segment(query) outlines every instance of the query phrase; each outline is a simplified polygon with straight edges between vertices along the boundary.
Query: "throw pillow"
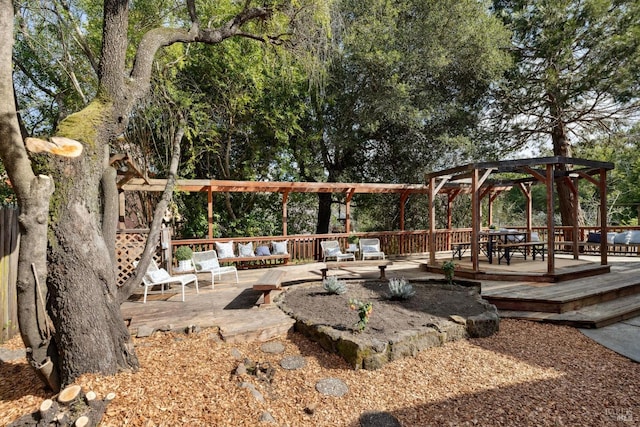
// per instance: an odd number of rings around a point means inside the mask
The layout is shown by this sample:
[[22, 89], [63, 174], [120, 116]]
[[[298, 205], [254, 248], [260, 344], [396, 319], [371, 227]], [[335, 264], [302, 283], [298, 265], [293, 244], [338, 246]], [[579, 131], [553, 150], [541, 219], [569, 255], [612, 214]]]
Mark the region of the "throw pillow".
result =
[[271, 254], [268, 246], [263, 246], [265, 245], [261, 246], [258, 246], [256, 249], [256, 255], [259, 256], [270, 256]]
[[587, 241], [587, 242], [592, 243], [600, 243], [601, 241], [601, 234], [599, 233], [591, 232], [588, 234]]
[[218, 256], [219, 259], [236, 257], [235, 256], [233, 244], [233, 241], [229, 241], [224, 243], [218, 242], [215, 243], [216, 249]]
[[366, 253], [379, 252], [377, 245], [366, 245], [362, 247], [362, 251]]
[[341, 255], [342, 253], [340, 249], [341, 248], [331, 248], [326, 251], [327, 252], [326, 255], [329, 256], [334, 256]]
[[238, 248], [239, 256], [242, 257], [254, 257], [255, 255], [253, 249], [253, 244], [250, 242], [246, 244], [242, 244], [240, 243], [238, 244]]
[[288, 254], [287, 246], [288, 244], [288, 239], [287, 241], [277, 242], [272, 242], [273, 252], [274, 255], [279, 255]]
[[147, 278], [152, 282], [158, 282], [166, 280], [170, 278], [171, 278], [170, 274], [163, 268], [158, 269], [158, 270], [147, 273]]
[[219, 262], [217, 258], [212, 258], [214, 259], [210, 259], [200, 262], [197, 266], [199, 270], [214, 270], [219, 268], [220, 267]]
[[614, 232], [608, 232], [607, 235], [607, 243], [613, 244], [614, 243], [614, 239], [616, 235], [616, 233]]
[[531, 232], [531, 242], [539, 242], [540, 240], [539, 233], [537, 232]]
[[635, 231], [631, 231], [630, 238], [629, 242], [627, 243], [634, 244], [640, 244], [640, 231], [638, 230], [633, 230]]
[[628, 244], [631, 236], [631, 232], [620, 232], [622, 233], [617, 233], [615, 234], [613, 243], [616, 244]]

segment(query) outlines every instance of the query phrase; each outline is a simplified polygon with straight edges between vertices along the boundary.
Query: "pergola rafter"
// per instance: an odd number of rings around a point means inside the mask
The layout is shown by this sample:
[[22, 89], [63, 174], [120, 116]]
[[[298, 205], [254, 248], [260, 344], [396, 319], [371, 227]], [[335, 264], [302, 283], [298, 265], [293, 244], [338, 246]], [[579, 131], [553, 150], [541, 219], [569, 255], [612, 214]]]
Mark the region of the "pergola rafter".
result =
[[[399, 194], [401, 216], [399, 229], [404, 230], [404, 206], [409, 196], [416, 194], [426, 194], [428, 190], [426, 185], [420, 184], [351, 183], [299, 182], [234, 181], [230, 180], [211, 180], [198, 179], [194, 180], [176, 180], [176, 190], [187, 192], [204, 192], [208, 193], [209, 238], [213, 238], [213, 197], [214, 193], [244, 192], [282, 193], [282, 201], [283, 235], [287, 235], [287, 205], [289, 194], [293, 192], [306, 193], [341, 193], [345, 195], [346, 209], [346, 232], [350, 232], [350, 204], [354, 194]], [[127, 177], [118, 188], [122, 191], [140, 191], [159, 192], [163, 191], [166, 185], [166, 179], [148, 179]], [[124, 216], [124, 197], [121, 197], [120, 214]]]

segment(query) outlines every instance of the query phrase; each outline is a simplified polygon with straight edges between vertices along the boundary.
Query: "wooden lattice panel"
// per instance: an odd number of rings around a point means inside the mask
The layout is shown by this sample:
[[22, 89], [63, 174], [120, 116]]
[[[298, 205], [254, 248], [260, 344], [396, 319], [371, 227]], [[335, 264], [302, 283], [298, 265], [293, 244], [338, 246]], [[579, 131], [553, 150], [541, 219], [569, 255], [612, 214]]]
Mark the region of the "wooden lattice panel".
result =
[[[140, 259], [146, 243], [148, 232], [142, 231], [133, 231], [131, 232], [118, 232], [116, 238], [116, 257], [118, 265], [118, 286], [123, 285], [128, 278], [132, 275], [135, 269], [134, 262]], [[162, 257], [158, 251], [153, 255], [156, 261], [160, 266]]]

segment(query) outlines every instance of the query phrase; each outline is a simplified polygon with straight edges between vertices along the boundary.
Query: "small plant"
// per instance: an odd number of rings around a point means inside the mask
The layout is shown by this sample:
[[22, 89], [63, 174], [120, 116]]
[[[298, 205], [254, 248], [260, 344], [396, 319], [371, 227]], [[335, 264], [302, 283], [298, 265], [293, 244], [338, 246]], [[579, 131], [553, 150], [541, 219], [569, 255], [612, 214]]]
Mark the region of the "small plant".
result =
[[336, 295], [344, 294], [347, 290], [346, 286], [344, 282], [339, 280], [334, 275], [323, 280], [323, 286], [324, 290], [330, 294], [338, 294]]
[[412, 286], [406, 279], [402, 278], [390, 278], [389, 282], [390, 300], [407, 300], [415, 295], [415, 291]]
[[357, 244], [359, 240], [359, 237], [355, 235], [349, 235], [348, 238], [348, 243], [353, 244]]
[[455, 268], [456, 266], [454, 262], [452, 261], [447, 261], [442, 264], [442, 268], [444, 273], [445, 278], [449, 284], [453, 284], [453, 280], [455, 272]]
[[175, 257], [178, 261], [182, 261], [191, 260], [193, 252], [188, 246], [181, 246], [176, 249], [175, 253]]
[[353, 310], [357, 310], [360, 320], [354, 325], [358, 332], [364, 331], [369, 320], [369, 318], [372, 312], [372, 303], [370, 302], [365, 303], [361, 302], [356, 299], [349, 299], [349, 308]]

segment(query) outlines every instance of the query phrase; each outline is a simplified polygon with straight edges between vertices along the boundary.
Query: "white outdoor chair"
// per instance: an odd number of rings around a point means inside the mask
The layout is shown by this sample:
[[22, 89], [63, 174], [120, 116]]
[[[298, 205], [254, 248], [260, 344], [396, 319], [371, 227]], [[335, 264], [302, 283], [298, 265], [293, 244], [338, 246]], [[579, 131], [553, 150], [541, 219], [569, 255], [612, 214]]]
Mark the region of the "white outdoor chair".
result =
[[362, 260], [371, 259], [385, 259], [385, 253], [380, 250], [380, 240], [377, 238], [359, 238], [359, 243]]
[[[159, 268], [154, 259], [152, 259], [143, 278], [144, 294], [143, 303], [146, 303], [148, 290], [151, 287], [159, 285], [161, 288], [161, 292], [163, 295], [165, 285], [172, 284], [180, 284], [182, 289], [182, 301], [185, 302], [185, 286], [191, 282], [195, 283], [196, 292], [199, 293], [198, 282], [197, 276], [194, 274], [188, 274], [172, 276], [163, 268]], [[133, 263], [137, 268], [138, 261]]]
[[355, 257], [353, 253], [344, 253], [342, 252], [338, 241], [334, 240], [328, 240], [326, 241], [322, 241], [320, 242], [323, 253], [323, 262], [326, 262], [327, 260], [344, 261], [349, 261], [347, 260], [355, 261]]
[[212, 289], [214, 289], [214, 280], [216, 273], [218, 276], [219, 281], [222, 274], [231, 273], [235, 273], [236, 285], [238, 282], [238, 274], [235, 266], [220, 266], [216, 250], [208, 250], [210, 251], [194, 252], [192, 256], [192, 260], [196, 273], [204, 273], [208, 272], [211, 273], [211, 277]]

